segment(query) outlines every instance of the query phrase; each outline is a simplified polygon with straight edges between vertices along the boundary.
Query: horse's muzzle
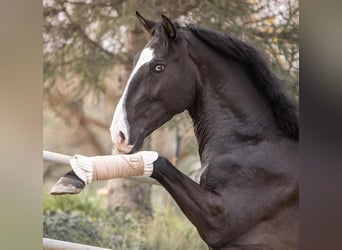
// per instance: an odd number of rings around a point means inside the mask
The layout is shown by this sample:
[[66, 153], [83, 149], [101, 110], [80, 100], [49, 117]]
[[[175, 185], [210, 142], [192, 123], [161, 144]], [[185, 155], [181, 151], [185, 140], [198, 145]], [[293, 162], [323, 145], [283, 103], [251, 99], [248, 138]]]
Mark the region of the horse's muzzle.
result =
[[127, 135], [125, 135], [122, 131], [118, 131], [118, 134], [113, 141], [114, 144], [112, 153], [114, 154], [117, 153], [130, 153], [132, 150], [134, 146], [129, 144], [127, 138], [128, 140]]
[[111, 136], [114, 148], [112, 154], [119, 153], [123, 153], [127, 154], [130, 153], [134, 153], [141, 149], [143, 144], [144, 138], [144, 129], [137, 127], [132, 128], [125, 118], [126, 116], [124, 112], [118, 111], [116, 110], [110, 129]]

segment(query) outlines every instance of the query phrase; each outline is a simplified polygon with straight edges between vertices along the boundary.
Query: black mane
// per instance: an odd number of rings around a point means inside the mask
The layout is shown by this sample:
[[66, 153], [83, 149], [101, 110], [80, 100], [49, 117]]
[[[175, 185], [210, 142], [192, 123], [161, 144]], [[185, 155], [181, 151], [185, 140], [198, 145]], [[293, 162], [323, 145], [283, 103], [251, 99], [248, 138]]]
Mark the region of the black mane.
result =
[[269, 102], [278, 124], [281, 130], [289, 137], [298, 140], [299, 138], [298, 115], [298, 108], [285, 94], [282, 89], [279, 81], [269, 68], [265, 60], [256, 49], [242, 41], [226, 34], [220, 33], [190, 24], [187, 27], [195, 36], [204, 42], [210, 47], [218, 52], [218, 53], [223, 54], [235, 60], [245, 67], [249, 76], [256, 86]]

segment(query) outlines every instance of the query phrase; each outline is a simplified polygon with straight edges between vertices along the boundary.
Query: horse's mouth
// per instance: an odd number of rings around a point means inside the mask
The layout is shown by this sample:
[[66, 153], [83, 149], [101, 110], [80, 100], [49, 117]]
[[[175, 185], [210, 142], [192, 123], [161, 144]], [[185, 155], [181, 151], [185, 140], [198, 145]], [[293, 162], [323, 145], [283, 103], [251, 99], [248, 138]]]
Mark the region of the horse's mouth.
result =
[[122, 141], [115, 142], [114, 145], [112, 153], [114, 154], [118, 153], [125, 154], [132, 154], [137, 152], [141, 150], [143, 146], [144, 140], [144, 136], [142, 135], [135, 140], [134, 139], [134, 143], [130, 144], [131, 143], [126, 143]]
[[114, 144], [113, 150], [112, 152], [113, 154], [118, 153], [123, 154], [127, 154], [131, 153], [131, 152], [134, 147], [134, 145], [122, 144]]

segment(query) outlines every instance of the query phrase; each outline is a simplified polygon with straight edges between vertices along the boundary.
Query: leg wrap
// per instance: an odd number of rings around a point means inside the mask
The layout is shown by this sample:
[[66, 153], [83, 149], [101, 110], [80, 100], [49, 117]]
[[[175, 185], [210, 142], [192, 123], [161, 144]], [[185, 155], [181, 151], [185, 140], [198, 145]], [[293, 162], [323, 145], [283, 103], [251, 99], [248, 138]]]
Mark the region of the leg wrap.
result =
[[72, 168], [78, 177], [83, 180], [86, 184], [92, 182], [100, 180], [108, 180], [114, 178], [126, 177], [133, 176], [150, 176], [153, 171], [153, 162], [158, 159], [158, 154], [153, 151], [142, 151], [137, 153], [129, 155], [115, 155], [101, 156], [87, 157], [79, 155], [75, 155], [73, 159], [70, 160], [70, 164]]

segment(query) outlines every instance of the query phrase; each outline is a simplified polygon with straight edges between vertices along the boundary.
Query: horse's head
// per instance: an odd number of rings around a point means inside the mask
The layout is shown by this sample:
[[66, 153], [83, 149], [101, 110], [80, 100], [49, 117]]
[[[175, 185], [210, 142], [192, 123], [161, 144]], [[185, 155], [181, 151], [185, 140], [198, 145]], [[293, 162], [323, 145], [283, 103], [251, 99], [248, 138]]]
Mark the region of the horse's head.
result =
[[162, 15], [162, 21], [158, 23], [144, 19], [137, 11], [137, 16], [140, 22], [147, 31], [151, 34], [151, 38], [140, 53], [135, 57], [134, 68], [129, 78], [121, 98], [116, 107], [112, 124], [110, 129], [113, 142], [118, 150], [125, 153], [132, 153], [140, 150], [143, 144], [144, 138], [169, 120], [176, 114], [181, 112], [190, 107], [194, 100], [195, 94], [197, 74], [194, 64], [186, 51], [183, 39], [181, 39], [181, 29], [178, 25], [173, 23], [166, 17]]

